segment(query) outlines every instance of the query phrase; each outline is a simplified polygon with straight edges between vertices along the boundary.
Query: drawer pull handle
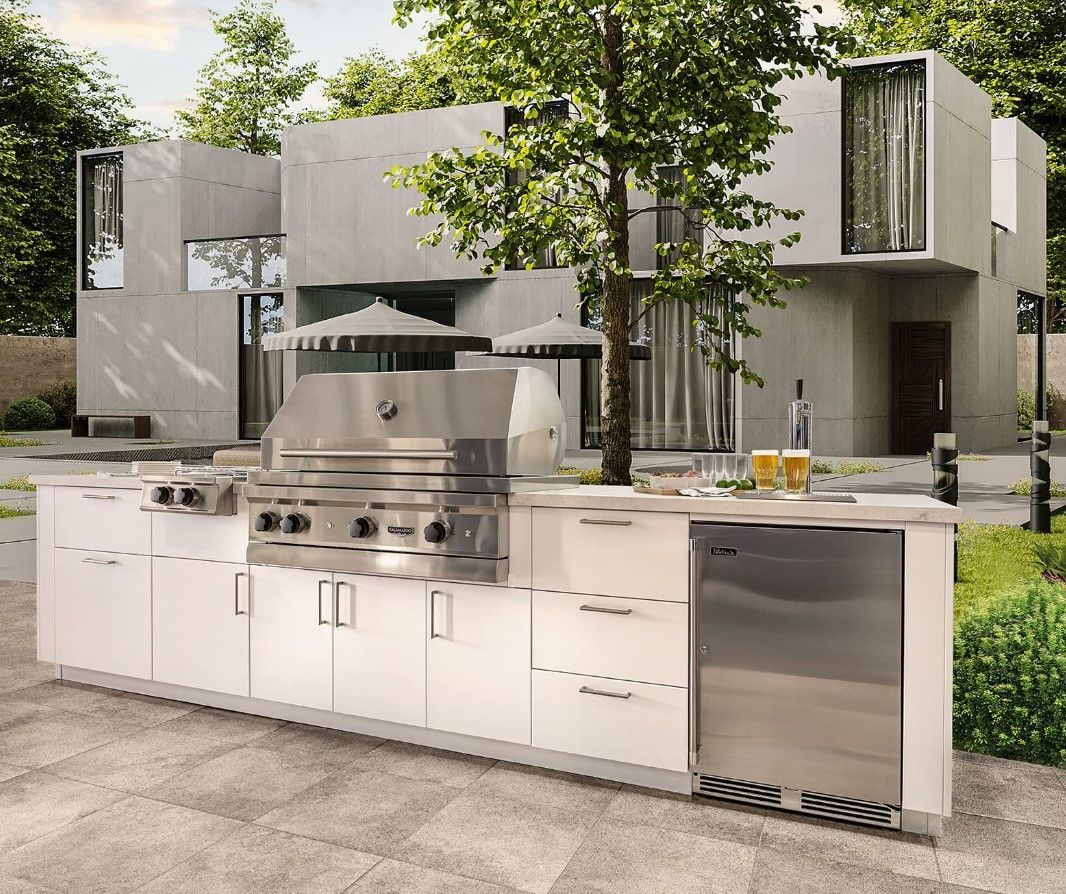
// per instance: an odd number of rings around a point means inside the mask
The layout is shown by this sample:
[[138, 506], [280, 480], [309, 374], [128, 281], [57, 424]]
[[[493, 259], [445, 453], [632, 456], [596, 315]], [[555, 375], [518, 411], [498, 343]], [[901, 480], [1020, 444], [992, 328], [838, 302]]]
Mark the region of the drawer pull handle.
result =
[[634, 523], [630, 520], [602, 519], [582, 518], [579, 520], [579, 524], [610, 526], [620, 526], [618, 527], [630, 526]]
[[86, 494], [87, 493], [80, 496], [84, 499], [99, 500], [112, 500], [116, 499], [115, 495]]
[[103, 565], [117, 565], [119, 561], [111, 559], [106, 560], [86, 557], [81, 560], [84, 563]]
[[596, 689], [584, 685], [580, 687], [579, 692], [583, 694], [589, 694], [620, 699], [630, 699], [633, 693], [628, 691], [623, 693]]
[[634, 609], [628, 608], [624, 609], [603, 607], [584, 604], [579, 607], [580, 611], [604, 613], [619, 615], [631, 615]]

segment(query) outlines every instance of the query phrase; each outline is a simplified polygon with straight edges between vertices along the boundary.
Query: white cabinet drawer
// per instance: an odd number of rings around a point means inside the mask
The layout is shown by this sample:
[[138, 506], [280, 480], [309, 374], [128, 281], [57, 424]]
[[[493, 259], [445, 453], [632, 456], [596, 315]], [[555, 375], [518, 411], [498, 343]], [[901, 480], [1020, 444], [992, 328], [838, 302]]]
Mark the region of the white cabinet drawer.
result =
[[151, 559], [146, 556], [64, 549], [57, 549], [55, 555], [55, 660], [61, 664], [142, 679], [151, 679]]
[[684, 687], [688, 679], [688, 606], [683, 603], [533, 591], [533, 612], [532, 656], [534, 668], [632, 680]]
[[248, 521], [246, 505], [242, 503], [236, 515], [220, 516], [178, 512], [157, 512], [143, 513], [151, 518], [153, 555], [177, 558], [202, 559], [243, 564], [246, 560], [248, 537]]
[[680, 602], [688, 602], [688, 515], [679, 513], [533, 508], [533, 588], [543, 590], [647, 598]]
[[88, 488], [60, 487], [56, 489], [55, 510], [55, 544], [59, 547], [148, 555], [151, 550], [151, 513], [139, 511], [141, 490], [114, 488]]
[[662, 769], [684, 771], [688, 769], [688, 689], [535, 670], [532, 675], [532, 746]]

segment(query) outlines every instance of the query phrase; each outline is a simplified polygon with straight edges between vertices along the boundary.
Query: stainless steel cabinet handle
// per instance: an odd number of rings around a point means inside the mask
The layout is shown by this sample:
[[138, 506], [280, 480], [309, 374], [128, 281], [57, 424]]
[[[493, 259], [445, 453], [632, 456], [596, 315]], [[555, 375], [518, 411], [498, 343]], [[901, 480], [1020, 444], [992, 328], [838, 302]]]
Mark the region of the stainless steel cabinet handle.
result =
[[436, 621], [436, 596], [445, 594], [438, 590], [432, 590], [430, 594], [430, 639], [437, 638], [443, 638], [443, 635], [436, 632], [435, 619]]
[[[700, 742], [699, 737], [699, 685], [698, 660], [694, 647], [690, 644], [689, 655], [689, 757], [690, 767], [694, 769], [699, 763]], [[698, 635], [699, 603], [696, 582], [698, 578], [697, 555], [696, 549], [698, 541], [693, 538], [689, 558], [689, 643], [694, 644]]]
[[580, 524], [609, 526], [630, 526], [634, 523], [630, 520], [597, 519], [585, 518], [581, 518], [579, 521]]
[[579, 607], [580, 611], [604, 613], [619, 615], [631, 615], [634, 609], [628, 608], [624, 609], [603, 607], [584, 604]]
[[944, 379], [940, 378], [938, 381], [938, 409], [943, 412], [944, 409]]
[[587, 686], [583, 686], [578, 690], [581, 693], [620, 699], [630, 699], [633, 693], [628, 691], [623, 693], [595, 689]]
[[87, 563], [101, 565], [115, 565], [119, 564], [117, 560], [110, 559], [106, 560], [86, 557], [81, 560], [83, 563]]
[[[340, 595], [342, 587], [348, 587], [350, 592], [352, 588], [349, 582], [338, 581], [335, 585], [334, 618], [334, 626], [338, 628], [342, 626], [354, 626], [354, 618], [350, 617], [349, 623], [342, 622], [340, 619], [341, 615], [340, 606]], [[352, 604], [349, 599], [349, 606]]]
[[81, 495], [82, 499], [103, 500], [112, 500], [116, 499], [116, 495], [94, 494], [90, 494], [86, 493]]
[[240, 609], [239, 600], [239, 582], [241, 577], [247, 576], [245, 572], [237, 572], [234, 576], [234, 614], [237, 616], [248, 614], [248, 612]]
[[322, 612], [322, 584], [331, 585], [331, 580], [327, 579], [323, 579], [318, 581], [316, 606], [317, 622], [319, 626], [330, 623], [329, 619], [323, 619]]
[[280, 456], [284, 458], [338, 458], [435, 460], [453, 460], [457, 458], [457, 450], [411, 450], [397, 449], [393, 450], [381, 449], [375, 450], [312, 448], [283, 448], [278, 451]]

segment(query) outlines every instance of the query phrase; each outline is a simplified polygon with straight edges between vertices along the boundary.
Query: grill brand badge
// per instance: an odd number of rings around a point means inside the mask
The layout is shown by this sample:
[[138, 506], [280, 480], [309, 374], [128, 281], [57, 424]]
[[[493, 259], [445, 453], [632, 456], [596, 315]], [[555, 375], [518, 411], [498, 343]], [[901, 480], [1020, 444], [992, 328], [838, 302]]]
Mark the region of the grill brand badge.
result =
[[715, 556], [732, 557], [736, 557], [738, 554], [738, 549], [730, 547], [711, 546], [709, 550], [710, 554]]
[[389, 533], [402, 537], [406, 537], [412, 535], [415, 530], [411, 527], [389, 525], [387, 529]]

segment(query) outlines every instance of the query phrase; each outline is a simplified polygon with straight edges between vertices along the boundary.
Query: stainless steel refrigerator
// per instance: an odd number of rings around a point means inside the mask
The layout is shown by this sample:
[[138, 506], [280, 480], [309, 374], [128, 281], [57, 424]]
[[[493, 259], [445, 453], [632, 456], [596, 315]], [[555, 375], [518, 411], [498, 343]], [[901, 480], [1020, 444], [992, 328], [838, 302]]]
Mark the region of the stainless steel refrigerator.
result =
[[902, 709], [902, 532], [693, 523], [691, 527], [693, 623], [691, 760], [694, 792], [884, 826], [898, 826], [901, 797]]

